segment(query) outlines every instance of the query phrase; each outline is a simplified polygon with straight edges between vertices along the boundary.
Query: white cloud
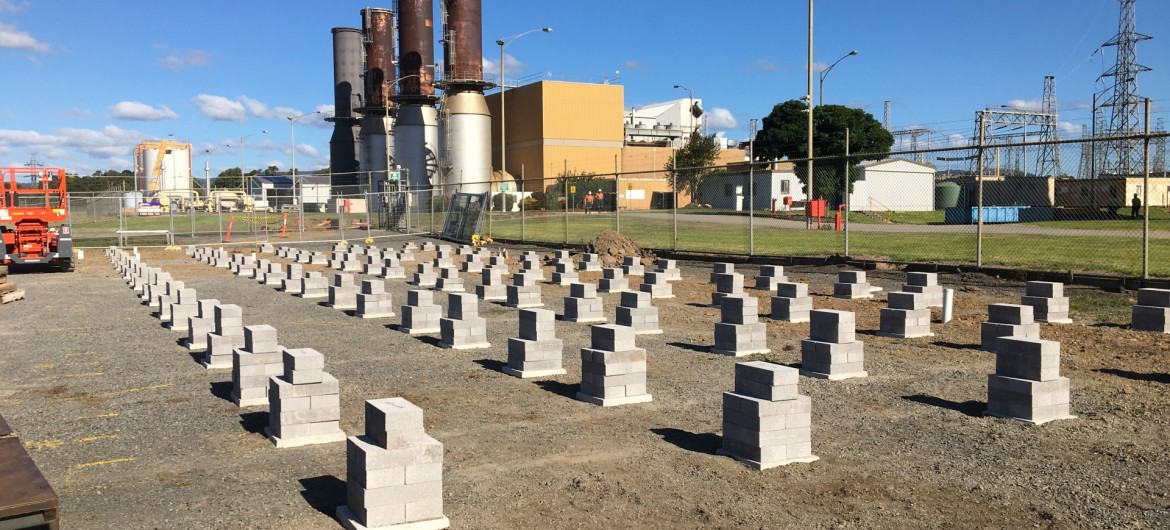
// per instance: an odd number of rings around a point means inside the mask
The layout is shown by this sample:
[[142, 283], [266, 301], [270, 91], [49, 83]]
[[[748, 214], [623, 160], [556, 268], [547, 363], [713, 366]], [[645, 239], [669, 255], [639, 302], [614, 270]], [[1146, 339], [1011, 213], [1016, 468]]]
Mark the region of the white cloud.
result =
[[650, 69], [650, 65], [641, 61], [633, 59], [624, 61], [624, 65], [625, 69], [632, 71], [644, 71]]
[[181, 70], [188, 67], [198, 67], [207, 66], [210, 62], [213, 55], [209, 52], [198, 50], [190, 50], [183, 52], [171, 52], [165, 57], [159, 60], [158, 63], [162, 68], [170, 70]]
[[0, 12], [10, 12], [14, 13], [22, 10], [28, 6], [28, 1], [17, 3], [10, 0], [0, 0]]
[[265, 104], [252, 98], [245, 96], [241, 96], [236, 100], [241, 103], [250, 115], [260, 118], [278, 118], [282, 119], [299, 116], [303, 113], [297, 109], [286, 107], [280, 107], [270, 108]]
[[733, 129], [737, 127], [738, 123], [734, 116], [728, 109], [717, 107], [712, 107], [707, 113], [707, 124], [709, 128], [716, 129]]
[[35, 155], [43, 161], [50, 163], [74, 159], [78, 152], [93, 158], [106, 161], [122, 160], [133, 153], [134, 146], [151, 136], [147, 134], [110, 125], [99, 130], [67, 128], [58, 130], [55, 134], [47, 134], [31, 130], [0, 130], [0, 145], [20, 148]]
[[1082, 132], [1082, 125], [1073, 123], [1066, 121], [1060, 121], [1058, 124], [1058, 130], [1063, 135], [1074, 135], [1078, 137]]
[[1038, 99], [1025, 100], [1021, 99], [1014, 99], [1007, 102], [1006, 106], [1014, 110], [1018, 110], [1038, 112], [1042, 109], [1042, 101]]
[[[520, 74], [524, 72], [526, 68], [525, 64], [509, 54], [505, 54], [504, 59], [504, 67], [506, 75], [511, 75]], [[484, 73], [499, 75], [499, 63], [486, 57], [482, 61]]]
[[178, 119], [179, 115], [163, 104], [156, 108], [144, 103], [133, 101], [123, 101], [114, 105], [109, 108], [109, 116], [114, 119], [119, 119], [135, 121], [148, 121], [171, 120]]
[[227, 121], [242, 122], [246, 121], [245, 106], [239, 102], [220, 96], [205, 94], [199, 94], [193, 98], [193, 102], [202, 114], [216, 121]]
[[777, 65], [771, 61], [762, 58], [756, 60], [752, 67], [749, 68], [748, 71], [763, 72], [776, 72], [778, 69]]
[[28, 33], [20, 30], [16, 27], [8, 24], [0, 23], [0, 48], [20, 49], [37, 52], [46, 53], [51, 52], [51, 47], [39, 41]]
[[78, 107], [74, 107], [67, 110], [63, 110], [58, 113], [63, 116], [69, 118], [87, 118], [92, 117], [94, 113], [90, 110], [84, 109]]

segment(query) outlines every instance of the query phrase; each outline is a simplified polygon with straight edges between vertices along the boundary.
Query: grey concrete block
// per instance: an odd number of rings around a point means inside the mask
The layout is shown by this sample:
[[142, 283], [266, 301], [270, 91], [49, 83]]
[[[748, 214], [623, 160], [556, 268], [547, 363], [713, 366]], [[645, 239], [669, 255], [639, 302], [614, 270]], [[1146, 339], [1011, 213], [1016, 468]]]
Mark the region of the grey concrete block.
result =
[[426, 443], [429, 438], [424, 431], [424, 415], [422, 409], [402, 397], [369, 400], [365, 401], [365, 435], [376, 442], [377, 446], [384, 449], [402, 447]]
[[729, 324], [754, 324], [758, 322], [758, 299], [753, 296], [729, 295], [724, 298], [720, 304], [721, 322]]
[[838, 283], [853, 284], [867, 283], [865, 271], [839, 271], [838, 276]]
[[786, 282], [782, 282], [776, 285], [777, 296], [788, 298], [803, 298], [808, 297], [808, 288], [807, 284]]
[[1137, 299], [1137, 305], [1143, 306], [1160, 307], [1170, 307], [1170, 289], [1143, 288], [1138, 290]]
[[1060, 342], [1007, 336], [999, 338], [997, 342], [996, 357], [996, 375], [1012, 378], [1039, 381], [1049, 381], [1059, 377], [1060, 369]]
[[1033, 281], [1026, 282], [1025, 296], [1047, 298], [1063, 298], [1063, 283], [1055, 282]]
[[1008, 336], [1015, 337], [1036, 339], [1040, 339], [1040, 331], [1039, 324], [1035, 323], [1023, 324], [1005, 324], [993, 322], [983, 322], [981, 325], [981, 350], [996, 352], [999, 338]]
[[1162, 333], [1170, 333], [1170, 307], [1165, 307], [1141, 305], [1134, 305], [1131, 311], [1131, 328], [1135, 330], [1146, 331], [1152, 331]]
[[635, 349], [635, 333], [632, 327], [625, 326], [604, 324], [591, 326], [591, 345], [593, 349], [608, 351], [613, 352], [618, 352]]
[[888, 294], [888, 306], [893, 309], [916, 310], [928, 309], [927, 300], [926, 296], [920, 293], [898, 292], [892, 292]]
[[825, 309], [815, 309], [810, 311], [810, 340], [837, 343], [850, 343], [855, 341], [855, 316], [853, 312]]
[[1034, 314], [1031, 306], [1015, 304], [992, 304], [988, 305], [989, 322], [1018, 325], [1021, 324], [1030, 324], [1034, 322]]

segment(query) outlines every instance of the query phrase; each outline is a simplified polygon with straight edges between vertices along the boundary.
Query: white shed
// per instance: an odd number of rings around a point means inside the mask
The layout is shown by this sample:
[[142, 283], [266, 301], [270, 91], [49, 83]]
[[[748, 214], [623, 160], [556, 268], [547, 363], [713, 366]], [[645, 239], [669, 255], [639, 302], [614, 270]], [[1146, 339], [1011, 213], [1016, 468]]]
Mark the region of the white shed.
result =
[[883, 160], [863, 162], [860, 166], [860, 175], [854, 183], [850, 199], [850, 211], [928, 211], [934, 209], [934, 191], [936, 170], [933, 166], [899, 158], [892, 158]]
[[747, 189], [750, 174], [738, 172], [746, 169], [737, 166], [746, 166], [746, 163], [729, 166], [734, 173], [706, 177], [702, 185], [702, 199], [705, 204], [717, 209], [743, 211], [748, 208], [749, 198], [754, 194], [754, 210], [785, 210], [786, 198], [791, 198], [792, 202], [802, 204], [805, 199], [803, 185], [795, 175], [792, 164], [787, 162], [772, 162], [770, 167], [756, 170], [754, 174], [754, 192]]

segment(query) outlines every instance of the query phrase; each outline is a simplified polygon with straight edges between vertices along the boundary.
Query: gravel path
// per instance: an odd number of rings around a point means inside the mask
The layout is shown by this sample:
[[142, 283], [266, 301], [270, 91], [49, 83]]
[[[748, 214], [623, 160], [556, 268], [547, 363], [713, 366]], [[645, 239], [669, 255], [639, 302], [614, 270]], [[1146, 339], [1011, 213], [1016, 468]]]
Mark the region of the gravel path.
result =
[[[572, 399], [580, 379], [579, 349], [588, 344], [588, 326], [558, 321], [568, 375], [542, 381], [524, 381], [500, 374], [508, 337], [516, 335], [517, 312], [492, 303], [480, 304], [489, 325], [490, 350], [452, 351], [386, 328], [399, 320], [361, 320], [168, 252], [145, 249], [143, 257], [207, 297], [243, 306], [245, 324], [273, 324], [284, 346], [314, 348], [326, 355], [326, 368], [341, 381], [342, 429], [351, 434], [362, 432], [362, 401], [399, 395], [424, 408], [428, 433], [445, 444], [445, 510], [455, 528], [1020, 528], [1170, 527], [1170, 448], [1170, 375], [1167, 371], [1168, 336], [1126, 330], [1128, 296], [1072, 286], [1075, 325], [1043, 325], [1042, 337], [1063, 342], [1062, 373], [1072, 379], [1073, 419], [1040, 426], [983, 417], [987, 374], [993, 371], [993, 355], [974, 349], [987, 302], [1017, 302], [1023, 286], [980, 276], [943, 276], [940, 283], [974, 286], [959, 293], [954, 322], [934, 325], [936, 337], [902, 340], [874, 337], [881, 300], [847, 301], [828, 298], [836, 268], [789, 268], [789, 277], [811, 284], [815, 307], [855, 310], [870, 378], [835, 382], [801, 378], [800, 386], [813, 402], [813, 450], [820, 461], [757, 472], [714, 453], [719, 444], [721, 392], [731, 389], [734, 359], [707, 354], [717, 310], [709, 307], [708, 264], [685, 262], [674, 300], [657, 300], [666, 333], [637, 339], [650, 352], [649, 404], [602, 409]], [[0, 387], [0, 411], [17, 431], [60, 496], [65, 528], [338, 528], [332, 511], [344, 501], [345, 447], [342, 443], [278, 450], [260, 433], [266, 424], [264, 408], [239, 410], [227, 400], [231, 373], [205, 371], [149, 311], [96, 252], [72, 274], [30, 274], [13, 277], [27, 292], [27, 300], [0, 306], [0, 367], [10, 384]], [[773, 353], [749, 358], [796, 364], [807, 326], [766, 320]], [[567, 287], [543, 287], [546, 307], [560, 312]], [[870, 279], [888, 291], [900, 284], [900, 272], [874, 271]], [[387, 287], [401, 303], [408, 286], [392, 279]], [[618, 296], [604, 294], [606, 313], [612, 315]], [[742, 265], [750, 283], [756, 268]]]

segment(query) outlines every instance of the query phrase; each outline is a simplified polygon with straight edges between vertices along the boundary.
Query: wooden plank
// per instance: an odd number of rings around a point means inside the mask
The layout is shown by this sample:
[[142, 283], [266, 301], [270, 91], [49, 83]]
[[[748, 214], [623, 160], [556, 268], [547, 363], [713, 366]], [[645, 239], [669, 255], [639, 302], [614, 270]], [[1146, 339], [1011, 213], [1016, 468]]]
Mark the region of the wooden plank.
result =
[[24, 299], [25, 297], [25, 292], [22, 288], [2, 295], [0, 295], [0, 303], [5, 304], [19, 300]]
[[5, 519], [38, 514], [43, 518], [44, 523], [56, 527], [58, 505], [58, 497], [17, 437], [0, 438], [0, 482], [7, 486], [0, 489], [0, 519]]

